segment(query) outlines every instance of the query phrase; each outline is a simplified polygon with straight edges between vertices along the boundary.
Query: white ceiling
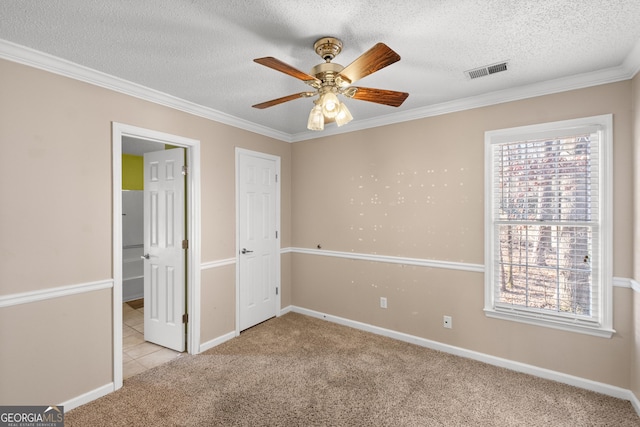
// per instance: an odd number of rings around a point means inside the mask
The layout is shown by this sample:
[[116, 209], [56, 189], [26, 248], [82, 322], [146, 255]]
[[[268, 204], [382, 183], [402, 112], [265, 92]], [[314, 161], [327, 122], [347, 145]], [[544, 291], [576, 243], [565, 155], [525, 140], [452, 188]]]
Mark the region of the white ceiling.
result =
[[153, 141], [135, 138], [128, 136], [122, 136], [122, 153], [135, 155], [142, 156], [148, 152], [161, 151], [165, 149], [165, 144]]
[[[361, 1], [256, 0], [3, 0], [0, 4], [0, 38], [14, 47], [27, 47], [118, 78], [119, 82], [132, 82], [185, 101], [226, 121], [286, 140], [298, 140], [320, 135], [305, 130], [312, 99], [300, 99], [263, 110], [250, 108], [254, 104], [309, 89], [302, 81], [253, 62], [254, 57], [273, 56], [307, 73], [321, 61], [312, 48], [314, 41], [323, 36], [336, 36], [344, 42], [343, 52], [333, 61], [345, 66], [378, 42], [383, 42], [400, 54], [402, 60], [359, 81], [358, 86], [409, 92], [409, 98], [398, 108], [354, 100], [346, 101], [355, 119], [340, 132], [416, 118], [457, 109], [630, 78], [640, 69], [640, 0], [467, 0]], [[469, 81], [463, 71], [507, 60], [509, 71]], [[337, 132], [334, 123], [326, 127], [324, 134]]]

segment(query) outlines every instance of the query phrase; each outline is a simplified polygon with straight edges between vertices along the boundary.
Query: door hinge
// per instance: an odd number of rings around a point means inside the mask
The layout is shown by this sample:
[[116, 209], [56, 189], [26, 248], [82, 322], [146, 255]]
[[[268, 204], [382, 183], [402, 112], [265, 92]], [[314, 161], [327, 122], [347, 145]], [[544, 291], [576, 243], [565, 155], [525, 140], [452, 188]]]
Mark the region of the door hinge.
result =
[[184, 165], [182, 167], [182, 175], [186, 176], [188, 173], [188, 166]]
[[276, 287], [276, 295], [278, 295], [279, 289], [280, 288]]
[[183, 313], [182, 319], [182, 323], [188, 323], [188, 315], [186, 312], [184, 315]]
[[275, 237], [277, 240], [278, 236], [278, 232], [276, 229], [275, 233]]
[[182, 249], [188, 249], [189, 245], [188, 247], [188, 239], [187, 241], [186, 239], [182, 241]]
[[278, 174], [276, 174], [275, 177], [275, 181], [277, 184], [278, 180]]

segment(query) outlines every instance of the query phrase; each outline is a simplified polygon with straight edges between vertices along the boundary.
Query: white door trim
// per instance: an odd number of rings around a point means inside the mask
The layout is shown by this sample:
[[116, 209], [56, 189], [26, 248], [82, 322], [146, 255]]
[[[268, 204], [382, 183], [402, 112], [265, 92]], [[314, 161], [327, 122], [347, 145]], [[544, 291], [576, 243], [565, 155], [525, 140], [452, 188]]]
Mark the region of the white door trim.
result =
[[240, 210], [239, 206], [240, 194], [240, 155], [245, 154], [270, 160], [275, 161], [276, 174], [278, 178], [276, 188], [276, 211], [275, 215], [276, 227], [278, 234], [276, 250], [277, 260], [275, 268], [276, 280], [278, 291], [276, 298], [276, 315], [281, 315], [281, 296], [282, 292], [281, 279], [281, 257], [280, 259], [281, 246], [281, 158], [278, 156], [240, 148], [236, 147], [236, 157], [235, 161], [236, 165], [236, 250], [235, 254], [236, 258], [236, 298], [235, 335], [240, 336], [240, 259], [238, 256], [240, 252], [240, 235], [239, 231], [240, 223]]
[[122, 140], [124, 136], [158, 142], [186, 148], [189, 171], [186, 177], [187, 183], [187, 218], [189, 247], [187, 251], [187, 306], [189, 318], [187, 330], [187, 351], [191, 354], [199, 353], [200, 339], [201, 249], [200, 237], [201, 233], [200, 168], [200, 141], [116, 122], [112, 122], [112, 164], [113, 218], [112, 222], [113, 236], [112, 270], [114, 279], [113, 294], [113, 368], [114, 390], [121, 388], [123, 383], [122, 356], [122, 234], [122, 203], [121, 199], [122, 179]]

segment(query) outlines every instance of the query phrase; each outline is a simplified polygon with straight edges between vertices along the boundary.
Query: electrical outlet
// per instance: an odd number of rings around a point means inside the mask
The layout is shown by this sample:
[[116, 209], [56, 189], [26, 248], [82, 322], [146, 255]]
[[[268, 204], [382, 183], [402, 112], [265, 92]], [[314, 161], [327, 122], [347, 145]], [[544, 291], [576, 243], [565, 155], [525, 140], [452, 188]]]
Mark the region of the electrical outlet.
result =
[[386, 309], [387, 307], [387, 298], [385, 297], [380, 297], [380, 307]]
[[451, 329], [452, 327], [452, 317], [450, 316], [445, 316], [447, 315], [443, 316], [443, 327]]

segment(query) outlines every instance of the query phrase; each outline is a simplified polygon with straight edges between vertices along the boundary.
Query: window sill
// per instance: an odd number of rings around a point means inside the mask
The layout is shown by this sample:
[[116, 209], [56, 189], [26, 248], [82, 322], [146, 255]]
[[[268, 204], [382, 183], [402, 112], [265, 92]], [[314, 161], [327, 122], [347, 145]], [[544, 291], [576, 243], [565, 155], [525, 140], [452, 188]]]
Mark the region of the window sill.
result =
[[528, 316], [522, 313], [509, 313], [485, 308], [484, 310], [487, 317], [518, 322], [532, 325], [552, 328], [570, 332], [575, 332], [605, 338], [611, 338], [616, 331], [610, 328], [582, 324], [545, 317], [535, 314]]

